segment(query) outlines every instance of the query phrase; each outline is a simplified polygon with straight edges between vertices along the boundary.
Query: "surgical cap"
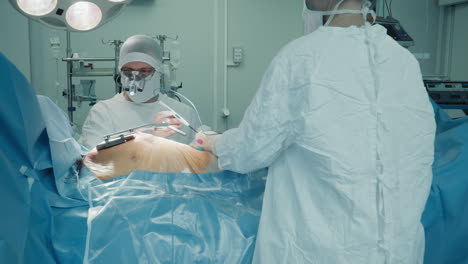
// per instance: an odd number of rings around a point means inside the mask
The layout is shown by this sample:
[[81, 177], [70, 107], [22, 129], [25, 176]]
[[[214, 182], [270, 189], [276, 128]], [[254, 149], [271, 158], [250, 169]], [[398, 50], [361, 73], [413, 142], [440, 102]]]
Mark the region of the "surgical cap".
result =
[[126, 64], [132, 62], [142, 62], [146, 63], [150, 65], [156, 69], [160, 68], [162, 61], [163, 52], [160, 46], [155, 40], [150, 37], [143, 35], [134, 35], [126, 40], [122, 46], [120, 51], [120, 55], [119, 68], [120, 69]]

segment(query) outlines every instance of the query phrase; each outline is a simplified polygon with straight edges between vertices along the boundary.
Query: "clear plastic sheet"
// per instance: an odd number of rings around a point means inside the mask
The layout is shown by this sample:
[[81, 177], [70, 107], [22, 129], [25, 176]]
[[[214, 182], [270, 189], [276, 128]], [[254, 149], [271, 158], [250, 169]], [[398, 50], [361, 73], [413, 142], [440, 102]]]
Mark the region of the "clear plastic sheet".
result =
[[90, 208], [88, 218], [88, 232], [84, 263], [250, 263], [253, 253], [261, 208], [265, 172], [255, 174], [243, 175], [230, 172], [224, 172], [213, 174], [166, 174], [138, 171], [126, 176], [105, 182], [93, 181], [89, 188]]

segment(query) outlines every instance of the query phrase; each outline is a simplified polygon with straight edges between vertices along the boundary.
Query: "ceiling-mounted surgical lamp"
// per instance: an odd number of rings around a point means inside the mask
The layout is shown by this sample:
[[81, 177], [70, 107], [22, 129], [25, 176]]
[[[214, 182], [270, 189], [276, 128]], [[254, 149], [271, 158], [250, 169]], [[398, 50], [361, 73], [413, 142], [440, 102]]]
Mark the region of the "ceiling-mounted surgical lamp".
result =
[[38, 21], [50, 27], [58, 29], [62, 29], [70, 31], [87, 31], [92, 30], [104, 24], [121, 12], [124, 7], [129, 4], [133, 0], [9, 0], [14, 8], [27, 17]]

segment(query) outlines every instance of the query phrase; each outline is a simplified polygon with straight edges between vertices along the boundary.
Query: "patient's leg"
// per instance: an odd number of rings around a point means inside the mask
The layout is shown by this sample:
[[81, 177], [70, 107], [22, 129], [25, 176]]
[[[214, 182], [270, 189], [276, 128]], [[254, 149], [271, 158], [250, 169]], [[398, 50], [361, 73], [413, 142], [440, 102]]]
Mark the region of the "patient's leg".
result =
[[99, 179], [103, 180], [112, 178], [130, 173], [136, 170], [141, 170], [157, 172], [178, 172], [201, 173], [215, 172], [219, 171], [217, 164], [217, 158], [210, 153], [196, 150], [186, 144], [182, 144], [174, 141], [144, 133], [136, 133], [135, 139], [111, 148], [98, 151], [94, 149], [87, 154], [84, 158], [84, 163]]

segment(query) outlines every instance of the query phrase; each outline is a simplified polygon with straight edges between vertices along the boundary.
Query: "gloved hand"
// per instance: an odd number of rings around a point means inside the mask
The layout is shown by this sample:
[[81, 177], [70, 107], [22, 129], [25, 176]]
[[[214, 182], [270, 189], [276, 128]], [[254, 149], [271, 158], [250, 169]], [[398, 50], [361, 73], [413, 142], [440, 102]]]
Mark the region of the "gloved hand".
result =
[[[167, 123], [179, 129], [181, 128], [181, 124], [180, 121], [176, 119], [171, 111], [160, 111], [162, 112], [158, 112], [154, 119], [153, 123]], [[152, 134], [161, 137], [166, 138], [173, 135], [177, 133], [177, 132], [171, 129], [163, 127], [164, 128], [157, 128], [156, 127]]]
[[208, 131], [210, 132], [200, 132], [196, 134], [195, 139], [192, 143], [191, 146], [196, 149], [200, 151], [204, 151], [213, 152], [213, 147], [215, 138], [219, 135], [219, 133], [212, 131]]

